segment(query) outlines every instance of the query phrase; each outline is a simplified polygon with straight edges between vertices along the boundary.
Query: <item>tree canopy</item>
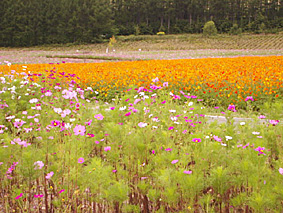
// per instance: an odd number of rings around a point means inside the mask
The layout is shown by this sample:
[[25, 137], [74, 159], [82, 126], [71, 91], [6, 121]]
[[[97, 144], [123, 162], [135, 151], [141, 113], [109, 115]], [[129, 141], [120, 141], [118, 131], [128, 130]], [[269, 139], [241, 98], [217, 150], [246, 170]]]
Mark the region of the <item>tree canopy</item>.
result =
[[101, 41], [104, 37], [108, 38], [115, 34], [121, 35], [140, 34], [155, 34], [160, 31], [168, 33], [201, 33], [205, 23], [209, 21], [214, 21], [218, 32], [223, 33], [228, 33], [235, 24], [244, 31], [260, 33], [264, 30], [277, 30], [283, 28], [283, 6], [281, 0], [59, 0], [24, 0], [0, 0], [0, 46], [29, 46], [59, 43], [92, 43]]

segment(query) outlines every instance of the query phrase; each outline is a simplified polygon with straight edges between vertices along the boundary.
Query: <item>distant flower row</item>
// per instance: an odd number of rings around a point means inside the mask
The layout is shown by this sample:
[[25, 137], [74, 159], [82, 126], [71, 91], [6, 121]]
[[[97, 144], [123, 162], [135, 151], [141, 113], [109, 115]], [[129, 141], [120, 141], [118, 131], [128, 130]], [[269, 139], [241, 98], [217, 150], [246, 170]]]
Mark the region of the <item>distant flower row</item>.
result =
[[[277, 98], [282, 97], [283, 91], [283, 56], [273, 56], [269, 57], [249, 57], [227, 58], [216, 58], [172, 60], [161, 60], [105, 63], [88, 63], [84, 64], [80, 63], [44, 64], [36, 64], [25, 66], [20, 65], [0, 66], [0, 72], [7, 73], [11, 70], [15, 70], [18, 72], [27, 72], [30, 70], [34, 73], [39, 73], [43, 70], [53, 70], [46, 74], [49, 78], [59, 77], [63, 80], [71, 77], [64, 72], [74, 73], [77, 77], [76, 82], [87, 87], [92, 87], [105, 97], [113, 95], [113, 91], [125, 91], [130, 85], [138, 87], [151, 85], [153, 79], [158, 78], [169, 83], [169, 89], [176, 91], [180, 90], [196, 94], [199, 98], [204, 98], [208, 96], [227, 100], [234, 103], [242, 102], [247, 98], [253, 97], [253, 101], [260, 98], [268, 97]], [[163, 83], [158, 81], [155, 85], [159, 86]], [[31, 76], [36, 80], [37, 76]]]

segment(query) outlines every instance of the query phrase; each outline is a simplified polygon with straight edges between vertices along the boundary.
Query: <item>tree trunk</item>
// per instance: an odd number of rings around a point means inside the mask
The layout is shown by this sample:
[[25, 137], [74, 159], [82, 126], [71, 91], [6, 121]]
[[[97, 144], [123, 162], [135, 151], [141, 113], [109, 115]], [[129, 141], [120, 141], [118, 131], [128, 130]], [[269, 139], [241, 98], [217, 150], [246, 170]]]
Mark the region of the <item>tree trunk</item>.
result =
[[170, 15], [168, 18], [168, 34], [170, 34]]

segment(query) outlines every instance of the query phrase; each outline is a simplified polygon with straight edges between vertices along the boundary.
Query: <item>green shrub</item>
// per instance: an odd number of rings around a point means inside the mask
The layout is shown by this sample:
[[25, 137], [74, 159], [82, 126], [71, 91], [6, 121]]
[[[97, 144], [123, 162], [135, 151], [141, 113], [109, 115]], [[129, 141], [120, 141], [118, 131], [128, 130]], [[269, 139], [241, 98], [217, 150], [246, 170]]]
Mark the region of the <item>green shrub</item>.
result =
[[217, 34], [217, 30], [214, 22], [213, 21], [209, 21], [206, 23], [205, 24], [203, 28], [203, 35], [208, 36], [216, 35]]
[[230, 29], [229, 34], [233, 35], [237, 35], [242, 34], [242, 28], [239, 28], [237, 24], [233, 24], [233, 25]]

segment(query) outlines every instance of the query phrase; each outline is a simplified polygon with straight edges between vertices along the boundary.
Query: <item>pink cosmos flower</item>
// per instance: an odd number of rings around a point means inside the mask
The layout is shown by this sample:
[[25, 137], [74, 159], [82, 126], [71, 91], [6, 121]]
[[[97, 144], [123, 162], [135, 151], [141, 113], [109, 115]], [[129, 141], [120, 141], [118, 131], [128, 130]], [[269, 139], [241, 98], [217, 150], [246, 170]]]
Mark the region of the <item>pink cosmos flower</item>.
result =
[[96, 118], [98, 120], [103, 120], [104, 118], [105, 117], [101, 114], [98, 114], [93, 117]]
[[159, 80], [157, 76], [156, 78], [152, 79], [152, 82], [156, 83], [156, 82], [160, 81]]
[[248, 143], [242, 147], [243, 149], [247, 148], [250, 144]]
[[76, 125], [76, 126], [73, 130], [75, 135], [84, 135], [86, 130], [85, 126], [80, 125]]
[[175, 128], [171, 126], [171, 127], [168, 128], [168, 130], [173, 130]]
[[182, 173], [187, 174], [192, 174], [192, 171], [188, 170], [184, 170], [184, 172]]
[[15, 128], [19, 128], [24, 124], [27, 122], [20, 120], [22, 119], [15, 119], [15, 122], [13, 123]]
[[268, 120], [270, 121], [268, 122], [274, 126], [278, 124], [279, 122], [279, 120]]
[[168, 87], [168, 82], [164, 82], [163, 85], [163, 87]]
[[114, 173], [116, 173], [118, 171], [114, 169], [114, 170], [111, 171]]
[[174, 160], [170, 163], [172, 164], [176, 164], [179, 160]]
[[172, 148], [168, 148], [166, 149], [164, 150], [166, 151], [172, 151]]
[[155, 150], [152, 150], [152, 154], [155, 154], [156, 153]]
[[82, 157], [78, 159], [78, 163], [82, 164], [83, 162], [84, 164], [85, 159], [84, 161], [84, 157], [83, 159]]
[[142, 128], [147, 126], [147, 123], [141, 122], [137, 124], [139, 125], [138, 126]]
[[110, 151], [111, 149], [111, 147], [109, 146], [105, 147], [104, 146], [104, 151]]
[[265, 119], [267, 117], [263, 115], [261, 115], [257, 118], [261, 119]]
[[192, 141], [198, 143], [202, 142], [201, 141], [201, 138], [193, 138]]
[[141, 177], [141, 180], [144, 180], [148, 178], [149, 177]]
[[45, 195], [42, 194], [38, 194], [40, 195], [34, 195], [35, 198], [41, 198]]
[[66, 190], [63, 189], [58, 192], [60, 194], [64, 192]]
[[165, 104], [166, 102], [167, 101], [163, 101], [162, 103], [161, 101], [161, 104]]
[[135, 105], [141, 101], [141, 99], [137, 99], [134, 101], [134, 105]]
[[51, 96], [52, 94], [52, 92], [48, 91], [45, 93], [45, 96]]
[[213, 138], [215, 141], [221, 142], [223, 140], [217, 136], [214, 135]]
[[47, 173], [46, 178], [46, 179], [50, 179], [54, 174], [54, 172], [52, 171], [49, 173]]
[[282, 176], [283, 174], [283, 168], [279, 168], [279, 172]]
[[38, 169], [42, 169], [44, 165], [45, 164], [41, 161], [37, 161], [34, 163], [35, 167], [34, 169], [37, 170]]

